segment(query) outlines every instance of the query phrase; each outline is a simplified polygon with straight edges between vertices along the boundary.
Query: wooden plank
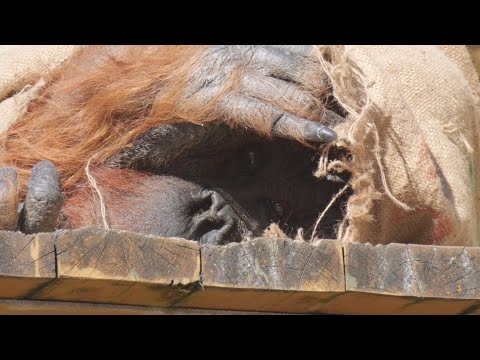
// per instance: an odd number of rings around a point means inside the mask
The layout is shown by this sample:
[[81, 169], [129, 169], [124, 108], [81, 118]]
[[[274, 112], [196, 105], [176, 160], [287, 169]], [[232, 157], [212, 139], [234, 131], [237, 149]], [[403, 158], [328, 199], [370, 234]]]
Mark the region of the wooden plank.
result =
[[28, 300], [0, 300], [0, 315], [267, 315], [272, 313], [249, 312], [231, 311], [181, 308], [164, 308], [140, 306], [120, 305], [69, 302], [53, 301]]
[[107, 231], [96, 229], [77, 230], [57, 232], [55, 239], [57, 255], [57, 279], [30, 297], [34, 299], [103, 303], [160, 306], [169, 306], [189, 294], [198, 283], [200, 278], [200, 266], [199, 247], [197, 243], [180, 239], [167, 239], [156, 236], [149, 236], [128, 232]]
[[[369, 244], [347, 243], [345, 247], [346, 290], [351, 293], [345, 295], [343, 301], [352, 305], [344, 309], [345, 313], [373, 312], [357, 300], [361, 298], [375, 300], [375, 313], [421, 314], [451, 314], [462, 313], [467, 309], [475, 305], [480, 297], [480, 248], [447, 247], [395, 244], [373, 246]], [[383, 296], [366, 295], [370, 293]]]
[[[257, 239], [225, 246], [203, 246], [181, 239], [169, 239], [126, 232], [104, 231], [95, 228], [71, 231], [61, 231], [50, 234], [26, 235], [4, 231], [0, 233], [0, 299], [37, 299], [32, 306], [40, 312], [42, 301], [53, 301], [44, 311], [68, 313], [67, 305], [58, 301], [71, 302], [71, 310], [103, 313], [104, 309], [91, 305], [72, 305], [76, 303], [143, 305], [132, 313], [156, 311], [169, 314], [166, 308], [174, 308], [177, 313], [196, 311], [246, 311], [288, 313], [395, 314], [480, 314], [480, 248], [445, 247], [396, 244], [373, 246], [369, 244], [348, 243], [342, 246], [340, 242], [324, 239], [316, 245], [285, 239]], [[104, 311], [124, 312], [128, 313], [131, 309], [116, 307]], [[163, 307], [156, 310], [144, 308], [146, 306]]]
[[174, 306], [219, 309], [267, 311], [290, 313], [328, 311], [328, 302], [344, 290], [344, 274], [341, 243], [333, 240], [323, 240], [316, 246], [304, 242], [285, 239], [258, 239], [221, 246], [201, 246], [202, 270], [202, 289], [193, 293]]
[[24, 235], [20, 233], [0, 231], [0, 298], [21, 298], [27, 296], [31, 293], [44, 286], [55, 279], [55, 255], [54, 251], [53, 238], [51, 234]]

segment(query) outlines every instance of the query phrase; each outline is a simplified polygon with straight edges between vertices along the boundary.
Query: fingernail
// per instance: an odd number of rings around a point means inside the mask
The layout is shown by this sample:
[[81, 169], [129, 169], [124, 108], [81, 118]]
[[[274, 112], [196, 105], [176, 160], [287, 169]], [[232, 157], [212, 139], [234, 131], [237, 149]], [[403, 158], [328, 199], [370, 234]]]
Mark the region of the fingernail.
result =
[[323, 142], [328, 143], [336, 140], [337, 136], [336, 132], [318, 123], [312, 122], [308, 122], [305, 128], [305, 132], [304, 136], [307, 141], [319, 142]]
[[318, 138], [323, 141], [329, 143], [327, 142], [332, 142], [336, 140], [337, 136], [336, 132], [326, 127], [322, 127], [324, 128], [318, 129], [317, 134]]

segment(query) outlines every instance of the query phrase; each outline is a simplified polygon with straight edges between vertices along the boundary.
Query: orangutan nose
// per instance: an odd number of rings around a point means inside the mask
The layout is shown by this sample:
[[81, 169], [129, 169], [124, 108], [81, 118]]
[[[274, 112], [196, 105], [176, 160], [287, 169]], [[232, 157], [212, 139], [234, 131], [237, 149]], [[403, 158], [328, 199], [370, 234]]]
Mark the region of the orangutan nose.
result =
[[201, 194], [198, 203], [199, 207], [197, 211], [193, 216], [193, 225], [191, 233], [191, 238], [202, 244], [221, 245], [229, 242], [229, 236], [237, 224], [235, 213], [231, 207], [219, 193], [213, 190], [204, 190]]

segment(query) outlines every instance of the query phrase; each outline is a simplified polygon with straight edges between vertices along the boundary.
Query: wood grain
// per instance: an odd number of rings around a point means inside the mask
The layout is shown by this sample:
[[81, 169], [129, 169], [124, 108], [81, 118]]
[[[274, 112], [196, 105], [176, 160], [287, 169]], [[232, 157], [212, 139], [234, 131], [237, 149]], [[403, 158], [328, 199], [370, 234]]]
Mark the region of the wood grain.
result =
[[[369, 244], [349, 243], [345, 244], [332, 240], [322, 240], [316, 245], [285, 239], [258, 239], [221, 246], [201, 246], [191, 241], [95, 229], [72, 230], [47, 234], [27, 235], [10, 232], [0, 232], [0, 299], [18, 299], [0, 308], [0, 312], [23, 311], [41, 312], [43, 302], [50, 304], [42, 309], [49, 312], [69, 313], [64, 302], [70, 302], [73, 309], [89, 313], [140, 313], [160, 313], [231, 312], [375, 314], [480, 314], [480, 248], [446, 247], [397, 244], [373, 246]], [[112, 305], [106, 308], [92, 304]]]
[[104, 304], [85, 303], [54, 301], [28, 300], [0, 300], [0, 315], [268, 315], [272, 313], [230, 311], [198, 309], [178, 308], [167, 308], [140, 306]]
[[200, 278], [200, 268], [199, 247], [197, 243], [180, 239], [169, 239], [126, 232], [105, 231], [96, 229], [65, 231], [57, 233], [55, 240], [57, 255], [57, 279], [32, 297], [36, 299], [87, 302], [160, 306], [169, 306], [188, 294], [196, 285]]
[[[368, 293], [391, 296], [384, 301], [389, 307], [377, 306], [377, 312], [386, 313], [460, 313], [469, 307], [474, 305], [480, 297], [480, 248], [447, 247], [395, 244], [373, 246], [369, 244], [347, 243], [345, 249], [346, 291], [356, 293]], [[353, 295], [350, 302], [355, 303]], [[387, 300], [396, 298], [395, 302]]]
[[331, 240], [323, 240], [316, 246], [303, 242], [284, 239], [258, 239], [222, 246], [201, 246], [202, 268], [202, 291], [198, 290], [179, 302], [176, 306], [201, 308], [266, 311], [279, 312], [304, 312], [323, 311], [328, 309], [328, 301], [344, 291], [344, 275], [341, 243]]
[[52, 234], [25, 235], [18, 233], [4, 231], [0, 231], [0, 298], [21, 298], [27, 296], [31, 293], [44, 286], [55, 279], [55, 255]]

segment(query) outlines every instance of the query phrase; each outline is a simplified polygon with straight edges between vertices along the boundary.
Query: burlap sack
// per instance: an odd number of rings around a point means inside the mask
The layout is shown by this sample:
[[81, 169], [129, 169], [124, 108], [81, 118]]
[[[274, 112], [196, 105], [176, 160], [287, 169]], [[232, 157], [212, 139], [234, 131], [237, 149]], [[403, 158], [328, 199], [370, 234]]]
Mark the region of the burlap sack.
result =
[[[479, 132], [478, 128], [480, 85], [469, 55], [464, 46], [321, 46], [317, 48], [324, 69], [331, 78], [334, 88], [334, 95], [349, 113], [348, 121], [336, 129], [344, 146], [348, 148], [353, 157], [349, 160], [322, 164], [317, 175], [324, 175], [326, 168], [351, 171], [353, 175], [350, 185], [355, 192], [348, 202], [346, 216], [339, 230], [339, 239], [374, 243], [409, 242], [428, 244], [467, 245], [479, 246], [478, 224], [479, 220]], [[75, 47], [22, 47], [0, 48], [0, 101], [0, 131], [21, 115], [28, 101], [34, 96], [43, 76], [72, 53]]]
[[37, 90], [41, 87], [42, 83], [41, 79], [53, 69], [72, 54], [76, 47], [71, 45], [36, 45], [32, 46], [22, 45], [0, 45], [0, 133], [4, 130], [22, 114], [25, 109], [26, 105], [34, 97]]
[[352, 161], [329, 165], [346, 168], [354, 174], [351, 183], [355, 194], [348, 200], [346, 218], [339, 234], [341, 239], [384, 244], [392, 242], [479, 246], [478, 222], [479, 218], [478, 198], [479, 180], [479, 81], [466, 47], [452, 46], [356, 46], [336, 47], [319, 47], [319, 53], [323, 58], [323, 65], [334, 83], [334, 94], [349, 112], [348, 121], [337, 129], [353, 156]]

